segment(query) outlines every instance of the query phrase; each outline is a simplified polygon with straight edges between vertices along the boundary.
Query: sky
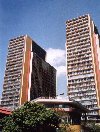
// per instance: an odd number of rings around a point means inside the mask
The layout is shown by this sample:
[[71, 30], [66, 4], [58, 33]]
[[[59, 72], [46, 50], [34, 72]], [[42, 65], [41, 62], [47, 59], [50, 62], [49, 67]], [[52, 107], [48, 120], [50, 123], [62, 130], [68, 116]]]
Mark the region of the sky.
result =
[[100, 33], [100, 2], [99, 0], [93, 1], [95, 0], [0, 0], [0, 98], [2, 92], [3, 82], [7, 56], [9, 40], [13, 38], [18, 36], [27, 34], [29, 36], [39, 45], [47, 51], [47, 62], [48, 62], [57, 69], [57, 95], [64, 93], [64, 96], [68, 95], [67, 94], [67, 76], [66, 71], [67, 73], [66, 62], [66, 52], [65, 48], [66, 38], [66, 21], [73, 18], [86, 14], [90, 14]]

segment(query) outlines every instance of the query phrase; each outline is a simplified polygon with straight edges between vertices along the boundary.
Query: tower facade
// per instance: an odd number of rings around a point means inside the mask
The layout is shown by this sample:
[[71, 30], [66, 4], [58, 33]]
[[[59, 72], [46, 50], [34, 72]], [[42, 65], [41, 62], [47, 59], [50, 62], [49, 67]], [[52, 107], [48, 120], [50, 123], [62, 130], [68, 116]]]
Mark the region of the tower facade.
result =
[[100, 114], [100, 112], [98, 108], [100, 107], [100, 37], [97, 28], [91, 18], [90, 15], [87, 14], [71, 20], [68, 20], [66, 23], [66, 41], [67, 61], [67, 65], [68, 85], [68, 93], [69, 97], [74, 99], [75, 100], [80, 102], [87, 107], [90, 111], [90, 113], [88, 114], [96, 115]]
[[23, 104], [24, 102], [29, 101], [36, 98], [41, 97], [55, 97], [56, 95], [56, 70], [49, 64], [45, 61], [46, 53], [47, 52], [38, 45], [29, 37], [26, 35], [24, 36], [20, 36], [10, 40], [10, 42], [8, 48], [8, 54], [7, 58], [5, 74], [4, 79], [4, 83], [3, 88], [1, 105], [5, 107], [16, 107]]

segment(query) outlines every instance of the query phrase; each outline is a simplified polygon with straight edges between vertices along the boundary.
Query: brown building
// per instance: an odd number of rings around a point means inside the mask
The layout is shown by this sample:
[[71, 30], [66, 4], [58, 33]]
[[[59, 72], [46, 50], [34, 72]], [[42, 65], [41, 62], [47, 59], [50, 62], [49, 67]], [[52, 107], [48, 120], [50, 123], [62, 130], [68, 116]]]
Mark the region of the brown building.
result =
[[90, 112], [89, 114], [92, 115], [96, 115], [100, 114], [99, 107], [100, 109], [100, 37], [97, 28], [91, 18], [90, 15], [87, 14], [71, 20], [68, 20], [66, 23], [66, 38], [67, 60], [67, 65], [68, 85], [68, 93], [69, 97], [74, 99], [75, 100], [80, 102], [88, 108], [89, 108]]
[[13, 107], [13, 108], [23, 104], [24, 102], [32, 100], [38, 97], [44, 96], [45, 97], [50, 97], [48, 96], [55, 97], [56, 95], [56, 70], [49, 64], [45, 61], [46, 53], [47, 52], [38, 45], [29, 37], [26, 35], [24, 36], [22, 36], [11, 39], [8, 48], [8, 54], [7, 58], [5, 74], [4, 78], [4, 82], [2, 96], [2, 100], [1, 102], [2, 106], [7, 107]]

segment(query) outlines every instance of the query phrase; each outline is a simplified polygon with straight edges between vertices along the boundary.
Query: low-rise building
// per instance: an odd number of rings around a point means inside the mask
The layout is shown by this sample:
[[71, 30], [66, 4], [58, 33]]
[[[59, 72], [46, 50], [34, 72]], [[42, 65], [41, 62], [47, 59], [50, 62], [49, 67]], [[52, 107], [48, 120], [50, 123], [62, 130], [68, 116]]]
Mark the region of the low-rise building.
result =
[[33, 101], [40, 104], [44, 104], [46, 107], [56, 111], [60, 116], [62, 120], [66, 125], [67, 123], [72, 131], [74, 128], [74, 132], [79, 132], [83, 129], [81, 125], [82, 122], [85, 126], [85, 124], [87, 120], [87, 114], [89, 110], [86, 108], [80, 103], [76, 101], [72, 100], [68, 98], [60, 98], [62, 97], [53, 98], [49, 97], [51, 98], [40, 97], [42, 98], [38, 98], [34, 100]]
[[[8, 116], [13, 112], [11, 110], [6, 108], [0, 107], [0, 119], [5, 118], [3, 117]], [[1, 132], [2, 128], [0, 125], [0, 132]]]

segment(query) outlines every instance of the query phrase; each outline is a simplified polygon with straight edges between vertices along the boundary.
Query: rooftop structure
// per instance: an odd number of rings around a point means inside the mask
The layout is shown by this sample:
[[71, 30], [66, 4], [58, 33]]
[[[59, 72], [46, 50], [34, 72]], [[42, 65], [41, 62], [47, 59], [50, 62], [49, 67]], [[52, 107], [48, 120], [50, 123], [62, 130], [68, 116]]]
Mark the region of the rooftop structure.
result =
[[[10, 115], [12, 111], [10, 109], [4, 108], [3, 107], [0, 107], [0, 117], [1, 117], [1, 114], [5, 116], [5, 115]], [[0, 119], [1, 119], [1, 118]]]

